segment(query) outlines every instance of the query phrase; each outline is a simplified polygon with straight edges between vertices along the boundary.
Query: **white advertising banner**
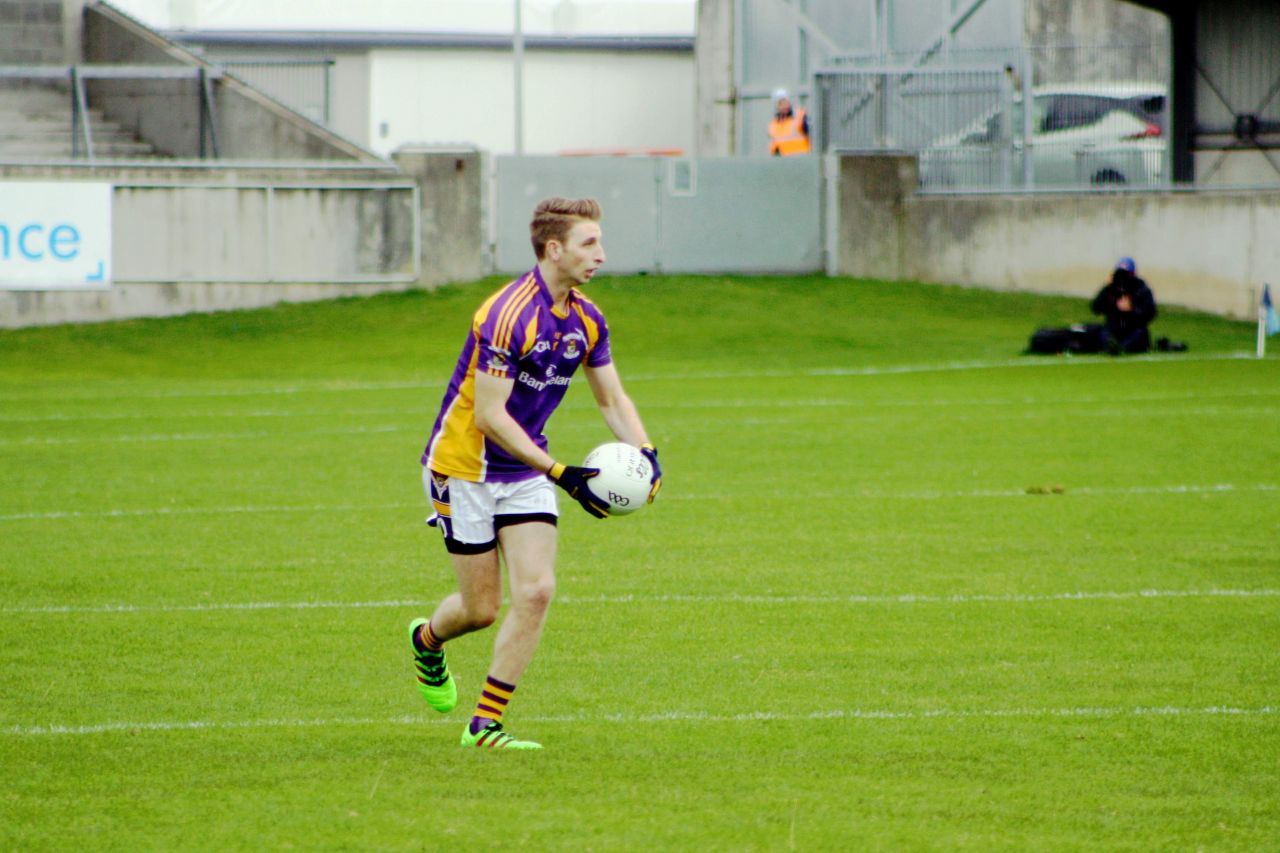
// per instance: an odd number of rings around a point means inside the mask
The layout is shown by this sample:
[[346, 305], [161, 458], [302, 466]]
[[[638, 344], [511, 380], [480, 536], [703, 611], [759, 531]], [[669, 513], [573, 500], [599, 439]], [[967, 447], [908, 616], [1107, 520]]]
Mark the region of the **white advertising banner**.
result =
[[89, 289], [108, 288], [111, 282], [112, 211], [112, 185], [108, 183], [55, 182], [0, 182], [0, 289], [18, 290]]

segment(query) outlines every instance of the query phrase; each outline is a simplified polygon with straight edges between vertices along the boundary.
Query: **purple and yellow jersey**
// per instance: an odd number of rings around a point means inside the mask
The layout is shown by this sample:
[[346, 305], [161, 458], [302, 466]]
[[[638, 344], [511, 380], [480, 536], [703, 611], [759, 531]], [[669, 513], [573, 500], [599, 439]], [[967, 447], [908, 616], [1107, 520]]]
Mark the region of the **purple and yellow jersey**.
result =
[[598, 368], [611, 362], [608, 329], [600, 310], [576, 289], [571, 290], [564, 315], [558, 312], [538, 268], [510, 283], [489, 298], [476, 312], [421, 462], [439, 474], [475, 482], [515, 482], [540, 474], [512, 456], [479, 432], [474, 419], [475, 379], [477, 370], [515, 382], [505, 409], [543, 451], [548, 446], [543, 427], [564, 396], [579, 363]]

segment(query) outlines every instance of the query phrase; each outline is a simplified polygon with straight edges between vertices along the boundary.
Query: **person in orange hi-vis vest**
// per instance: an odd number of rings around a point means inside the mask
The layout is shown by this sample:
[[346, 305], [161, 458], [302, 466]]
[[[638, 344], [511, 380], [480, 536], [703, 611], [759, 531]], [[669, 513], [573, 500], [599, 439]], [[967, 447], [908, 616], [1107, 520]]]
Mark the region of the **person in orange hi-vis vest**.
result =
[[769, 153], [775, 156], [790, 156], [810, 153], [811, 147], [807, 114], [803, 108], [793, 108], [788, 92], [784, 89], [778, 89], [773, 94], [775, 115], [768, 128], [770, 140]]

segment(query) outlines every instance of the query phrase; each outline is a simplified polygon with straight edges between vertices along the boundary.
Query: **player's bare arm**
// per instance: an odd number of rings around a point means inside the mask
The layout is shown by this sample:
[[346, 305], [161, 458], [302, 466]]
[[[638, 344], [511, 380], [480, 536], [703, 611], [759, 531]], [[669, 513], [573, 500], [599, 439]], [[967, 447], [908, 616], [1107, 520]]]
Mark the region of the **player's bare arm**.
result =
[[651, 504], [661, 489], [662, 478], [657, 449], [650, 441], [634, 404], [623, 388], [620, 378], [614, 365], [610, 363], [597, 367], [586, 366], [584, 370], [596, 401], [604, 419], [617, 438], [640, 449], [652, 466], [652, 475], [648, 500]]
[[611, 363], [598, 367], [583, 367], [596, 402], [607, 425], [619, 440], [638, 447], [650, 442], [635, 405], [625, 391], [615, 366]]
[[475, 426], [488, 438], [497, 443], [509, 453], [539, 471], [548, 472], [556, 461], [542, 450], [507, 411], [506, 404], [514, 388], [514, 379], [497, 377], [478, 371], [475, 376]]

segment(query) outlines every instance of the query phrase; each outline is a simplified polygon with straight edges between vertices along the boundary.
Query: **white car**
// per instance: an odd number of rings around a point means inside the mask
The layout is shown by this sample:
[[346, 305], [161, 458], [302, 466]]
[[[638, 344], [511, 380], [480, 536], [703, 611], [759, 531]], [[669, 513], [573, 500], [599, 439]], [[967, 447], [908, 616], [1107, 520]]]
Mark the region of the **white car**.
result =
[[[1147, 84], [1099, 84], [1036, 88], [1033, 98], [1031, 146], [1035, 186], [1159, 185], [1167, 180], [1166, 96], [1163, 88]], [[996, 188], [1021, 186], [1024, 178], [1024, 131], [1021, 99], [1015, 99], [1010, 109], [997, 109], [964, 132], [940, 139], [920, 152], [921, 185], [926, 188]]]

